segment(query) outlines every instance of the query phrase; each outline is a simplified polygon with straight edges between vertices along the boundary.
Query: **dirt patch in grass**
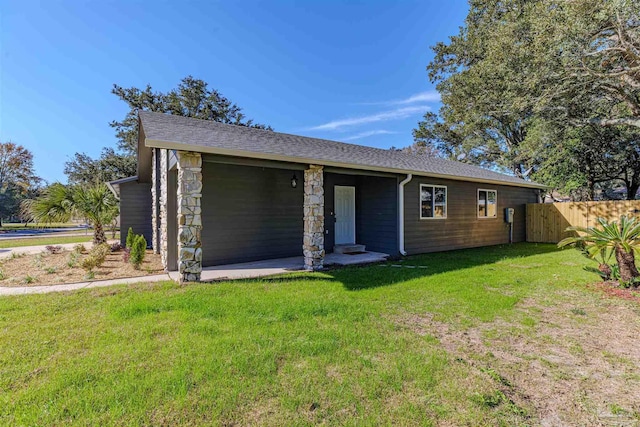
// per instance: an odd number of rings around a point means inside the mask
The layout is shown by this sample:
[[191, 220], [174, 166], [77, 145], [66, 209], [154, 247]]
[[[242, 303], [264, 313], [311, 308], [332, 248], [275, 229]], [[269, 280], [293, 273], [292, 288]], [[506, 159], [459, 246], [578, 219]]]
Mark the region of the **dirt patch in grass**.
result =
[[412, 315], [394, 319], [396, 323], [418, 334], [435, 336], [453, 359], [453, 363], [459, 363], [471, 366], [478, 375], [483, 375], [494, 391], [475, 395], [478, 404], [504, 411], [507, 407], [521, 412], [523, 422], [546, 426], [613, 425], [626, 426], [640, 426], [640, 347], [637, 342], [640, 335], [640, 305], [634, 302], [609, 299], [585, 298], [583, 293], [573, 293], [553, 301], [529, 299], [519, 305], [517, 318], [508, 322], [502, 319], [475, 327], [456, 329], [449, 324], [436, 321], [430, 316]]
[[148, 275], [159, 274], [163, 272], [160, 255], [154, 254], [151, 250], [147, 250], [144, 261], [138, 270], [134, 269], [132, 265], [123, 261], [123, 251], [118, 251], [108, 254], [104, 263], [93, 270], [93, 277], [89, 276], [85, 270], [80, 267], [81, 260], [87, 256], [86, 252], [75, 257], [72, 251], [65, 250], [60, 253], [52, 254], [45, 251], [38, 254], [21, 255], [0, 260], [0, 286], [5, 287], [52, 285], [57, 284], [124, 278], [129, 277], [140, 277]]

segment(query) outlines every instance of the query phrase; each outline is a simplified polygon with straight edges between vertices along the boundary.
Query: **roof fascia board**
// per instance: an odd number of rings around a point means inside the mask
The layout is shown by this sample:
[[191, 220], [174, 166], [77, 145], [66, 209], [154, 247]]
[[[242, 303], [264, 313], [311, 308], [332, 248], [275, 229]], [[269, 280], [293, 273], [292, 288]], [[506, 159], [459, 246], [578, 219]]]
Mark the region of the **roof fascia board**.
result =
[[291, 162], [284, 162], [268, 160], [256, 158], [251, 158], [234, 156], [230, 156], [215, 154], [207, 154], [202, 157], [202, 162], [212, 163], [236, 165], [242, 166], [261, 167], [280, 169], [297, 170], [303, 171], [307, 168], [305, 165], [298, 162], [293, 163]]
[[146, 138], [145, 143], [146, 147], [151, 147], [169, 149], [174, 149], [180, 151], [188, 151], [231, 156], [261, 159], [285, 162], [310, 164], [337, 167], [337, 168], [365, 170], [398, 174], [405, 174], [412, 173], [413, 175], [447, 179], [461, 181], [466, 181], [482, 183], [539, 189], [547, 189], [548, 187], [543, 185], [530, 183], [517, 183], [505, 181], [476, 178], [464, 177], [452, 175], [432, 173], [394, 168], [361, 165], [323, 160], [274, 154], [260, 153], [199, 145], [188, 144], [157, 140]]

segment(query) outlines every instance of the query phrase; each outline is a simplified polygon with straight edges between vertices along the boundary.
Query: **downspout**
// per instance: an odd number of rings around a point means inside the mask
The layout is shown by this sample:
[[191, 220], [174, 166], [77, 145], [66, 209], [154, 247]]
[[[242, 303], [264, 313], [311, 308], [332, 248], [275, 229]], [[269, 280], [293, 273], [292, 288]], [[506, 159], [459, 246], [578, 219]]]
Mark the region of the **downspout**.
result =
[[399, 251], [401, 255], [406, 256], [407, 254], [405, 250], [405, 234], [404, 207], [404, 186], [412, 180], [412, 174], [408, 174], [406, 178], [399, 183]]

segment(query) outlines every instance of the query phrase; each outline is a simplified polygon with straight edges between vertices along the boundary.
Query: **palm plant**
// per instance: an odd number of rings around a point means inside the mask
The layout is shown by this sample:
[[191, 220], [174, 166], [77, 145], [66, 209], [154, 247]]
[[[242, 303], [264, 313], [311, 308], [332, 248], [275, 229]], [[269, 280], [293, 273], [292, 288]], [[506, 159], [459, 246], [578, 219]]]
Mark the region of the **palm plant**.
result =
[[47, 223], [54, 222], [67, 222], [75, 215], [85, 217], [93, 227], [94, 233], [93, 244], [99, 244], [107, 242], [103, 226], [111, 222], [118, 214], [118, 205], [116, 199], [104, 183], [96, 183], [86, 186], [76, 185], [68, 186], [58, 183], [54, 183], [45, 190], [41, 196], [35, 199], [25, 201], [22, 206], [22, 211], [34, 221]]
[[[565, 230], [581, 233], [576, 236], [566, 238], [558, 243], [558, 247], [571, 246], [577, 246], [589, 256], [595, 259], [599, 254], [604, 261], [607, 252], [612, 251], [615, 255], [618, 265], [621, 282], [630, 283], [640, 275], [635, 264], [635, 249], [640, 248], [640, 222], [634, 217], [621, 216], [620, 221], [608, 221], [602, 218], [597, 219], [600, 228], [592, 227], [569, 227]], [[601, 271], [607, 267], [601, 265]]]

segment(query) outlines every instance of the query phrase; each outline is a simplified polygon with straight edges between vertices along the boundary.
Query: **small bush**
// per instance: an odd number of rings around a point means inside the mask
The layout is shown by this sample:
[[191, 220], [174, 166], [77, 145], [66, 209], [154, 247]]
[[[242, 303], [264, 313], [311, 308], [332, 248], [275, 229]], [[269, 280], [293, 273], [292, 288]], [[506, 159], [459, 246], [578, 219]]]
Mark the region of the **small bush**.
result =
[[5, 275], [3, 270], [1, 268], [0, 271], [0, 280], [4, 280], [5, 279]]
[[95, 278], [95, 273], [92, 271], [88, 271], [86, 275], [85, 274], [85, 279], [87, 280], [91, 280]]
[[123, 261], [126, 263], [128, 263], [130, 259], [131, 248], [124, 248], [123, 253]]
[[73, 247], [73, 252], [75, 252], [77, 254], [81, 254], [86, 252], [86, 249], [84, 245], [82, 244], [78, 244]]
[[45, 248], [49, 254], [57, 254], [62, 253], [63, 249], [62, 246], [56, 245], [57, 246], [50, 245], [45, 246]]
[[69, 254], [67, 262], [67, 266], [71, 268], [75, 268], [77, 266], [79, 255], [80, 253], [75, 251], [75, 247], [74, 250], [74, 251]]
[[97, 257], [93, 254], [88, 254], [85, 258], [84, 257], [80, 263], [81, 267], [89, 272], [91, 271], [98, 266], [99, 262]]
[[27, 275], [24, 279], [24, 283], [29, 284], [33, 283], [35, 280], [35, 278], [29, 275]]
[[122, 249], [122, 245], [118, 242], [111, 244], [110, 251], [112, 252], [116, 252]]
[[147, 243], [145, 238], [141, 235], [137, 235], [134, 239], [131, 249], [130, 257], [129, 262], [133, 265], [135, 269], [139, 269], [140, 266], [144, 260], [146, 252]]
[[131, 227], [129, 227], [126, 240], [126, 247], [128, 248], [132, 248], [132, 246], [136, 237]]
[[49, 267], [45, 269], [46, 273], [49, 274], [53, 274], [57, 272], [55, 271], [57, 271], [55, 267]]
[[108, 243], [104, 243], [99, 245], [94, 246], [89, 253], [81, 262], [81, 267], [89, 272], [103, 264], [105, 260], [107, 255], [111, 252], [111, 247]]

